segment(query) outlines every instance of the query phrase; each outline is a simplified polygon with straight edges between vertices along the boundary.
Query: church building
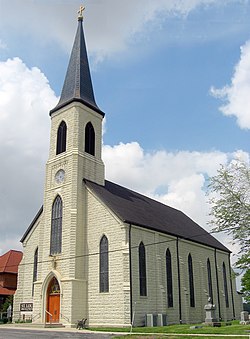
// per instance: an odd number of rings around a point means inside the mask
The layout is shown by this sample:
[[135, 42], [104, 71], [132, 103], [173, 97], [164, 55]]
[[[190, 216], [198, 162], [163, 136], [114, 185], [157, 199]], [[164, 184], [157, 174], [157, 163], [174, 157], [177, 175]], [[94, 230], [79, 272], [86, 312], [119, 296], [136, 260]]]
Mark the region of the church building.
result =
[[77, 30], [61, 95], [57, 106], [50, 111], [51, 124], [49, 158], [47, 162], [43, 205], [40, 209], [21, 239], [24, 254], [19, 268], [17, 289], [14, 300], [13, 321], [30, 319], [34, 323], [56, 323], [71, 327], [76, 326], [76, 321], [85, 318], [89, 326], [128, 326], [132, 323], [136, 326], [202, 322], [205, 318], [204, 307], [209, 297], [216, 306], [216, 319], [230, 320], [238, 318], [241, 311], [234, 281], [231, 276], [230, 251], [201, 227], [182, 212], [105, 179], [105, 171], [102, 159], [102, 122], [105, 114], [96, 104], [92, 84], [82, 24], [83, 18], [80, 9]]

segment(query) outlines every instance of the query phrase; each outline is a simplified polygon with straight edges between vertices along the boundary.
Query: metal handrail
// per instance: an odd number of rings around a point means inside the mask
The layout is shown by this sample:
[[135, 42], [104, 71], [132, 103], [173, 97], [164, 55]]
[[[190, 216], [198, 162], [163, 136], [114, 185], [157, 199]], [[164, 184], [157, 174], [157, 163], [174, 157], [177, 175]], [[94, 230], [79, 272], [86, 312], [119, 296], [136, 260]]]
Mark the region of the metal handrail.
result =
[[60, 314], [61, 318], [65, 319], [68, 323], [70, 323], [70, 319], [61, 313]]
[[41, 316], [41, 314], [39, 313], [33, 316], [32, 317], [32, 323], [35, 319], [39, 319]]
[[[46, 310], [45, 311], [50, 317], [50, 323], [52, 323], [51, 319], [53, 315], [49, 312]], [[46, 320], [45, 318], [45, 322], [46, 324]]]

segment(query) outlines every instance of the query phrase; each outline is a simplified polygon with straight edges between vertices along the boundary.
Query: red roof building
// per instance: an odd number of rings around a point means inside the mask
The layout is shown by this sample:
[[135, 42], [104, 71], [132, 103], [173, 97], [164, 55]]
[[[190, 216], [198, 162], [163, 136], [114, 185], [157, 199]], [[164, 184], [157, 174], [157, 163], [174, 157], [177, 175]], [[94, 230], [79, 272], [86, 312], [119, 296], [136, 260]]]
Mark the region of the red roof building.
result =
[[7, 297], [14, 294], [16, 290], [17, 286], [17, 282], [18, 266], [22, 258], [23, 254], [21, 251], [11, 250], [1, 256], [0, 257], [0, 305], [4, 302]]

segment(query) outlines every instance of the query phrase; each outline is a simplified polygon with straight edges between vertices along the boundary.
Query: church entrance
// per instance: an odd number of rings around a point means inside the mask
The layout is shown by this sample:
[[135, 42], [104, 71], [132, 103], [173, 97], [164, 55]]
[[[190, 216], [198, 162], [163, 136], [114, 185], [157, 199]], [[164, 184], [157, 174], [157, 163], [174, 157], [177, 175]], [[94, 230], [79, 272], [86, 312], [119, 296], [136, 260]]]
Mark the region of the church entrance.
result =
[[53, 277], [50, 282], [47, 291], [47, 299], [46, 318], [46, 322], [58, 323], [59, 322], [60, 314], [60, 287], [58, 282], [56, 278], [54, 277]]

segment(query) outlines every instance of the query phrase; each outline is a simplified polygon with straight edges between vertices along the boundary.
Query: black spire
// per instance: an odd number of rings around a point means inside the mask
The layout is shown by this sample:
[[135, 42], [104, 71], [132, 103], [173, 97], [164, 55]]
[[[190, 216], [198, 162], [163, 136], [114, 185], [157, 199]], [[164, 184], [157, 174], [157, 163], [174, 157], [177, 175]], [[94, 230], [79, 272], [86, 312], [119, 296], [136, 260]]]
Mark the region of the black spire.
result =
[[100, 114], [104, 116], [104, 114], [98, 107], [95, 101], [91, 78], [86, 47], [85, 43], [84, 34], [83, 30], [82, 23], [83, 18], [81, 13], [78, 17], [78, 26], [72, 50], [68, 67], [60, 99], [56, 107], [50, 111], [50, 114], [54, 112], [68, 104], [74, 101], [82, 102], [82, 103], [91, 108]]

